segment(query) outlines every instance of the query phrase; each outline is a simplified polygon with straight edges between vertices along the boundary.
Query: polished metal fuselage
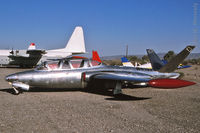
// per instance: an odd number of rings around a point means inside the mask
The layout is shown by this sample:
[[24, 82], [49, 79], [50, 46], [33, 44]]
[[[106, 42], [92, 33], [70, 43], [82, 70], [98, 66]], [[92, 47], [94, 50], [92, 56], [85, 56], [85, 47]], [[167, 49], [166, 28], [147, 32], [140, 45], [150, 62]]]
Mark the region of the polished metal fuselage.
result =
[[83, 88], [81, 82], [81, 73], [82, 72], [78, 71], [72, 73], [70, 70], [66, 70], [60, 71], [61, 70], [53, 71], [36, 71], [32, 70], [34, 71], [30, 71], [19, 73], [17, 73], [17, 81], [22, 83], [27, 84], [31, 87], [49, 88]]
[[[176, 78], [180, 75], [177, 73], [160, 73], [156, 71], [153, 71], [149, 69], [145, 69], [129, 67], [113, 66], [100, 65], [100, 66], [81, 68], [72, 69], [44, 70], [32, 70], [13, 74], [6, 77], [6, 80], [13, 83], [14, 82], [18, 82], [29, 85], [30, 87], [49, 88], [83, 88], [87, 87], [87, 83], [89, 83], [92, 76], [96, 74], [103, 73], [115, 73], [119, 74], [123, 76], [134, 76], [135, 78], [148, 79], [146, 80], [161, 78]], [[83, 73], [87, 73], [88, 75], [84, 78], [88, 78], [87, 79], [83, 79]]]

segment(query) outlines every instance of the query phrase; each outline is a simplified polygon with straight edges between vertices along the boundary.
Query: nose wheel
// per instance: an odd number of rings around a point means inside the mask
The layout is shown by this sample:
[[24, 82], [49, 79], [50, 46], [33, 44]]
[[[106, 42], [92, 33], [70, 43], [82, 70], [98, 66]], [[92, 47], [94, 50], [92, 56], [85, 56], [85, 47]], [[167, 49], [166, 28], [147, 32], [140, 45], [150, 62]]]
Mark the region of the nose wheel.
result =
[[14, 95], [19, 95], [20, 93], [20, 92], [17, 88], [13, 87], [14, 91]]

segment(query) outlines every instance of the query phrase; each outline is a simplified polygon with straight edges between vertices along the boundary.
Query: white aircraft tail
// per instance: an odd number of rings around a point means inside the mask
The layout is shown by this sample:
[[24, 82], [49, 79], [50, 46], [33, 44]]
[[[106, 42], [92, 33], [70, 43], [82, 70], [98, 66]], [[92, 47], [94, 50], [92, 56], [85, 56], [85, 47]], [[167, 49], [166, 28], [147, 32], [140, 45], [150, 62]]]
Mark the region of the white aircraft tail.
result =
[[75, 54], [78, 53], [76, 54], [80, 53], [84, 53], [86, 52], [85, 49], [85, 44], [83, 31], [82, 27], [78, 26], [79, 27], [76, 27], [69, 40], [66, 46], [63, 50], [69, 53]]
[[31, 43], [28, 48], [28, 50], [35, 50], [36, 48], [35, 43]]
[[58, 49], [48, 50], [46, 56], [53, 57], [63, 57], [63, 58], [70, 55], [77, 54], [81, 54], [86, 53], [85, 49], [85, 45], [83, 31], [82, 27], [78, 26], [77, 26], [73, 32], [65, 48]]

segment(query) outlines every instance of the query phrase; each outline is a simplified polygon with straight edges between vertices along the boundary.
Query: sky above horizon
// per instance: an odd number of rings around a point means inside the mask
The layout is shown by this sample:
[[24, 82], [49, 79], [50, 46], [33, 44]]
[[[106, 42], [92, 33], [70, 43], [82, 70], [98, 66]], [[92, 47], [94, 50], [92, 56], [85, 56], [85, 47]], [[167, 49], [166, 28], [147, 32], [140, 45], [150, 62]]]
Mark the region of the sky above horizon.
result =
[[146, 48], [153, 48], [157, 53], [162, 53], [171, 50], [178, 52], [182, 50], [187, 44], [192, 44], [197, 46], [193, 52], [199, 52], [200, 48], [199, 43], [194, 43], [194, 32], [193, 34], [194, 27], [193, 23], [194, 17], [194, 3], [199, 3], [197, 7], [197, 29], [199, 29], [200, 18], [199, 14], [200, 8], [200, 0], [120, 0], [0, 0], [0, 49], [27, 49], [30, 43], [34, 42], [38, 49], [52, 49], [65, 47], [66, 44], [76, 26], [82, 26], [84, 31], [86, 49], [89, 54], [93, 50], [97, 50], [101, 56], [122, 55], [126, 53], [126, 44], [129, 48], [128, 52], [130, 55], [135, 54], [146, 54]]

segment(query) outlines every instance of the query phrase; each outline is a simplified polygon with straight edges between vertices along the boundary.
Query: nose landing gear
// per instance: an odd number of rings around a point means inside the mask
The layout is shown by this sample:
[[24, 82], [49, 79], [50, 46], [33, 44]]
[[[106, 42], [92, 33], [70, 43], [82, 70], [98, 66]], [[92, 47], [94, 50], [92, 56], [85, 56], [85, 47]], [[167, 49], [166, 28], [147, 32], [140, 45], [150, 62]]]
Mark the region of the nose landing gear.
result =
[[13, 95], [14, 94], [15, 95], [19, 95], [20, 93], [20, 91], [15, 87], [13, 87], [14, 91]]

